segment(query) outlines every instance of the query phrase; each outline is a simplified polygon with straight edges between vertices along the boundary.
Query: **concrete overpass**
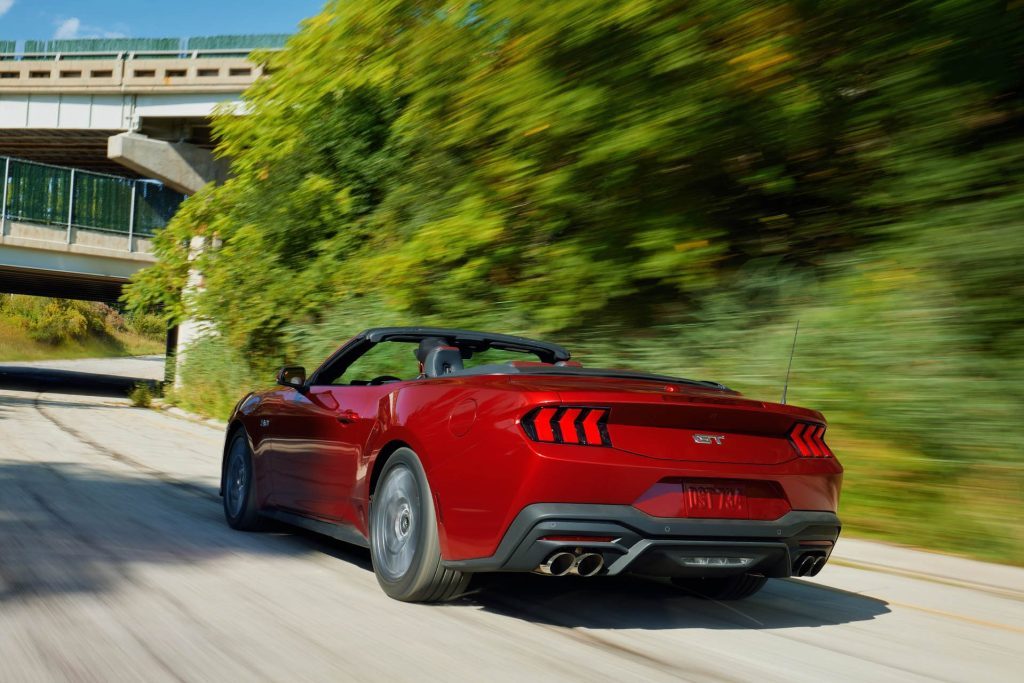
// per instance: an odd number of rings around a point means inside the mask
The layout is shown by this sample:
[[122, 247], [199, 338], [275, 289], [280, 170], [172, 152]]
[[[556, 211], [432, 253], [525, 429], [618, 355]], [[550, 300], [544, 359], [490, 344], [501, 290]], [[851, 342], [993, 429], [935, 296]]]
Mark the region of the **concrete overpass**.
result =
[[[19, 51], [15, 43], [0, 41], [0, 173], [4, 174], [0, 204], [0, 292], [116, 302], [132, 274], [153, 262], [151, 237], [170, 219], [183, 197], [226, 177], [226, 161], [212, 157], [211, 116], [216, 111], [243, 113], [241, 93], [267, 71], [251, 48], [278, 49], [286, 36], [219, 37], [212, 38], [137, 40], [26, 41]], [[169, 357], [177, 344], [177, 330], [168, 332]], [[183, 325], [184, 341], [194, 325]]]
[[121, 295], [122, 287], [136, 271], [154, 262], [148, 238], [96, 232], [74, 227], [70, 232], [60, 227], [13, 220], [4, 218], [0, 238], [0, 292], [99, 301], [115, 303]]
[[[119, 44], [128, 49], [144, 40], [74, 40], [75, 52], [62, 52], [69, 41], [27, 41], [21, 51], [12, 48], [0, 56], [0, 155], [109, 173], [156, 179], [183, 193], [193, 193], [207, 183], [224, 180], [227, 163], [212, 156], [210, 117], [218, 108], [241, 113], [241, 92], [267, 72], [263, 63], [253, 57], [253, 50], [237, 47], [188, 49], [199, 38], [179, 42], [178, 49], [116, 50]], [[164, 46], [171, 40], [163, 39], [154, 42]]]

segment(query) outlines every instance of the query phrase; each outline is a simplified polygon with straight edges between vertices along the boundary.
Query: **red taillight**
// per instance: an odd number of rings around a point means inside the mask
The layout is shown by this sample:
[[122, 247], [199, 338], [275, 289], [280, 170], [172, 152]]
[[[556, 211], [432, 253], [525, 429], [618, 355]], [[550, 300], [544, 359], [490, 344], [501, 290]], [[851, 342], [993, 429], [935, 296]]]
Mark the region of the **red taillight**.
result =
[[[531, 417], [524, 419], [523, 424], [527, 431], [534, 440], [546, 442], [554, 442], [555, 438], [553, 429], [555, 422], [554, 418], [558, 411], [556, 408], [542, 408]], [[528, 419], [530, 427], [526, 428]]]
[[585, 441], [585, 438], [581, 438], [581, 434], [577, 434], [576, 420], [582, 416], [583, 410], [579, 408], [565, 408], [557, 420], [557, 429], [556, 434], [561, 437], [561, 440], [566, 443], [581, 443]]
[[834, 457], [833, 453], [824, 440], [825, 426], [817, 424], [797, 422], [788, 433], [790, 441], [800, 456], [805, 457]]
[[529, 438], [538, 442], [574, 444], [596, 446], [612, 446], [606, 426], [609, 410], [605, 408], [573, 407], [539, 407], [526, 415], [522, 421], [523, 428]]

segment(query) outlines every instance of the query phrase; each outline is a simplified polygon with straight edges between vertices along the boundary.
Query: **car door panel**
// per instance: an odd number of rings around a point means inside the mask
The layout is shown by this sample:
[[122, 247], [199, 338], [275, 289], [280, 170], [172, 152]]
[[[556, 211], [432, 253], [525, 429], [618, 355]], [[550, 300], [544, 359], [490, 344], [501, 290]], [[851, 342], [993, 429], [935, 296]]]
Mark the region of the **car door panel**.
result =
[[382, 387], [358, 386], [313, 386], [304, 394], [296, 392], [288, 411], [282, 411], [274, 449], [274, 476], [281, 506], [306, 515], [334, 522], [356, 523], [363, 514], [362, 505], [355, 497], [355, 482], [363, 451], [376, 421], [378, 400], [385, 393]]
[[288, 481], [288, 473], [295, 470], [293, 460], [309, 449], [303, 444], [304, 432], [301, 426], [303, 409], [300, 392], [293, 389], [283, 389], [267, 394], [254, 415], [252, 439], [257, 457], [263, 462], [270, 493], [267, 500], [269, 505], [290, 509], [301, 509], [301, 503], [296, 498], [301, 498], [301, 488]]

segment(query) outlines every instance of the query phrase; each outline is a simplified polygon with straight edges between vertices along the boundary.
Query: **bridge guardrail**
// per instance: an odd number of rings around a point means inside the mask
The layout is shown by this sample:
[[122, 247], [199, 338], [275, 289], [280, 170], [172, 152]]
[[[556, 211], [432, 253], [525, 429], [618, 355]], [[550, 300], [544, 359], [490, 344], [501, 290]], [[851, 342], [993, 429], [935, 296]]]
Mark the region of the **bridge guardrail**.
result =
[[178, 50], [162, 51], [153, 50], [139, 51], [126, 51], [66, 52], [0, 52], [0, 61], [46, 61], [97, 60], [106, 60], [115, 59], [121, 61], [127, 61], [139, 59], [192, 59], [215, 58], [245, 58], [255, 52], [279, 52], [282, 48], [259, 48], [250, 50], [226, 49], [214, 49], [194, 50], [182, 52]]
[[0, 215], [3, 219], [66, 227], [69, 244], [73, 228], [125, 235], [131, 245], [133, 237], [149, 237], [168, 223], [185, 196], [154, 181], [128, 178], [0, 156], [0, 171], [3, 175]]
[[21, 52], [17, 51], [17, 41], [0, 40], [0, 61], [52, 61], [90, 59], [114, 59], [121, 60], [162, 58], [171, 59], [185, 59], [247, 57], [256, 51], [274, 51], [282, 49], [290, 36], [286, 34], [259, 34], [235, 36], [196, 36], [188, 38], [141, 38], [24, 40]]

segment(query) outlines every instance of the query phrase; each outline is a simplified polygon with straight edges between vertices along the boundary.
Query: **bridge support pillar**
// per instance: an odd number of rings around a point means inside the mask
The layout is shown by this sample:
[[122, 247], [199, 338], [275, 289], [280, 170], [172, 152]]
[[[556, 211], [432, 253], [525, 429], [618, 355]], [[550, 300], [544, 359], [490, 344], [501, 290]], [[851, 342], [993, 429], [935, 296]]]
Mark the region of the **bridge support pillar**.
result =
[[165, 361], [164, 376], [163, 380], [165, 384], [175, 384], [176, 376], [176, 358], [178, 339], [178, 326], [174, 325], [168, 329], [166, 337], [165, 352]]
[[[182, 387], [182, 371], [188, 351], [188, 347], [202, 336], [211, 332], [211, 327], [208, 321], [190, 317], [180, 323], [174, 330], [174, 347], [173, 357], [174, 387]], [[191, 266], [188, 273], [188, 278], [182, 294], [187, 306], [190, 297], [203, 289], [203, 277], [198, 268]], [[208, 246], [206, 237], [201, 236], [193, 236], [189, 245], [189, 261], [193, 262]], [[171, 338], [169, 333], [168, 340], [168, 358], [172, 355], [170, 351]]]
[[127, 132], [108, 138], [107, 157], [145, 177], [153, 178], [182, 193], [193, 194], [210, 182], [221, 182], [227, 178], [228, 162], [223, 159], [216, 159], [210, 151], [187, 143], [175, 143], [154, 139], [135, 133]]

